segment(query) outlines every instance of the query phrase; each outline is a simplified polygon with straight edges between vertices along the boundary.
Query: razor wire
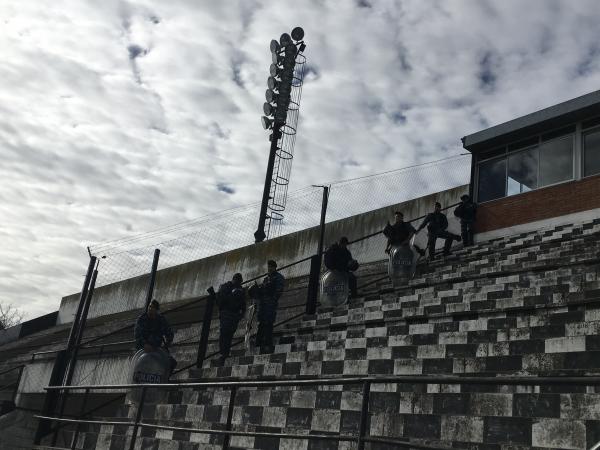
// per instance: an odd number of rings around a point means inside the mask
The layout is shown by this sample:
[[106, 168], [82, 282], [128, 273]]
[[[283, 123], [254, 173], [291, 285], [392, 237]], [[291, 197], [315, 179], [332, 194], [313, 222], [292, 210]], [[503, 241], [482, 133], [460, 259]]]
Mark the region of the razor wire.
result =
[[[97, 287], [126, 280], [130, 283], [150, 272], [154, 249], [160, 249], [159, 272], [156, 283], [161, 283], [160, 270], [254, 244], [253, 234], [260, 209], [260, 202], [214, 213], [142, 234], [91, 246], [90, 251], [101, 260]], [[331, 186], [326, 219], [327, 223], [449, 189], [468, 183], [470, 174], [470, 156], [465, 154], [365, 177], [326, 183]], [[289, 194], [285, 217], [278, 228], [279, 236], [289, 234], [319, 225], [321, 211], [322, 189], [314, 186], [304, 188]], [[139, 283], [145, 287], [133, 299], [129, 288], [127, 296], [116, 303], [123, 303], [123, 310], [143, 305], [146, 284]]]

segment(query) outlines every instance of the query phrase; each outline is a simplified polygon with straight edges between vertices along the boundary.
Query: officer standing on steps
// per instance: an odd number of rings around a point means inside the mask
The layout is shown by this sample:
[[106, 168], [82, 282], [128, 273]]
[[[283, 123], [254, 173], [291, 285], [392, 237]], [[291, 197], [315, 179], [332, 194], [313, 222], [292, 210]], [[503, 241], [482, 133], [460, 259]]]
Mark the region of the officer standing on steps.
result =
[[447, 229], [448, 225], [448, 221], [445, 215], [441, 211], [441, 204], [437, 201], [435, 204], [434, 212], [428, 214], [417, 230], [417, 233], [426, 226], [428, 231], [428, 239], [429, 257], [432, 261], [435, 257], [435, 248], [437, 239], [441, 238], [445, 239], [443, 254], [445, 256], [449, 255], [451, 246], [453, 240], [461, 241], [461, 237], [448, 232]]
[[461, 234], [464, 247], [471, 246], [473, 245], [473, 229], [476, 218], [477, 206], [471, 199], [469, 195], [466, 194], [460, 197], [461, 203], [454, 211], [454, 215], [460, 219], [461, 225]]
[[267, 265], [268, 273], [259, 287], [258, 285], [258, 309], [257, 313], [258, 325], [256, 340], [256, 345], [261, 347], [262, 352], [271, 353], [274, 351], [272, 334], [277, 312], [278, 301], [282, 294], [284, 287], [285, 279], [277, 270], [277, 263], [273, 260], [268, 260]]
[[[147, 310], [137, 318], [134, 329], [134, 336], [137, 350], [143, 349], [146, 353], [158, 351], [164, 343], [164, 349], [168, 352], [168, 348], [173, 340], [174, 334], [166, 319], [160, 312], [160, 303], [154, 298], [149, 304]], [[177, 364], [175, 359], [169, 354], [170, 368], [171, 373]]]
[[348, 286], [351, 298], [357, 298], [357, 279], [353, 272], [358, 269], [358, 262], [353, 258], [351, 253], [347, 247], [349, 241], [347, 237], [341, 237], [338, 242], [331, 245], [326, 251], [324, 255], [324, 265], [330, 270], [337, 270], [346, 273], [348, 277]]
[[[415, 228], [408, 222], [404, 222], [404, 214], [400, 211], [394, 212], [395, 220], [393, 224], [387, 224], [382, 233], [387, 237], [387, 244], [384, 252], [389, 254], [392, 246], [397, 245], [399, 246], [404, 245], [408, 245], [411, 239], [416, 232]], [[422, 256], [424, 256], [425, 252], [417, 246], [413, 245], [416, 251]]]
[[221, 356], [219, 362], [221, 366], [229, 355], [233, 337], [237, 329], [239, 322], [244, 315], [246, 310], [246, 294], [242, 286], [243, 279], [241, 273], [235, 273], [230, 281], [225, 283], [220, 286], [217, 294], [217, 302], [219, 309], [220, 330], [219, 343]]

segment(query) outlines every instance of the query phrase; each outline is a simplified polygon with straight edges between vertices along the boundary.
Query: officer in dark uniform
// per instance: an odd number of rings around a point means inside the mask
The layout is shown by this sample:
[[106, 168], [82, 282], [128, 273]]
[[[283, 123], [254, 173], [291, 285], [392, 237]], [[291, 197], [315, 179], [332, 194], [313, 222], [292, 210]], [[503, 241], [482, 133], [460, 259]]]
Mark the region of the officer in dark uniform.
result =
[[225, 283], [220, 286], [217, 294], [217, 302], [219, 309], [220, 330], [219, 343], [221, 356], [219, 361], [222, 366], [226, 359], [229, 356], [232, 340], [240, 320], [244, 316], [246, 309], [246, 294], [242, 286], [243, 279], [241, 273], [235, 273], [230, 281]]
[[[174, 338], [174, 334], [166, 319], [160, 312], [160, 303], [154, 298], [149, 304], [147, 310], [137, 318], [134, 329], [134, 336], [137, 350], [143, 349], [146, 352], [155, 352], [163, 346], [168, 353], [168, 348], [171, 344]], [[170, 368], [171, 373], [177, 365], [177, 361], [169, 354]]]
[[272, 353], [274, 350], [272, 336], [274, 323], [275, 323], [278, 305], [278, 301], [282, 294], [284, 287], [285, 279], [277, 270], [277, 263], [273, 260], [268, 260], [267, 265], [268, 273], [261, 284], [258, 289], [258, 309], [257, 313], [258, 325], [256, 340], [256, 345], [262, 347], [263, 352]]
[[461, 197], [461, 203], [454, 211], [454, 215], [460, 219], [461, 225], [461, 236], [465, 247], [473, 245], [473, 230], [476, 219], [477, 206], [471, 199], [469, 195], [466, 194]]
[[427, 215], [422, 223], [417, 230], [417, 233], [427, 225], [428, 237], [429, 259], [435, 259], [435, 248], [437, 239], [441, 238], [445, 239], [443, 254], [445, 256], [449, 255], [451, 246], [453, 240], [461, 241], [461, 237], [447, 231], [448, 221], [445, 215], [441, 211], [441, 204], [436, 201], [434, 212]]
[[358, 262], [354, 260], [351, 253], [347, 247], [349, 241], [347, 237], [342, 237], [338, 242], [331, 245], [326, 251], [324, 255], [324, 265], [330, 270], [337, 270], [348, 273], [348, 285], [351, 297], [356, 298], [357, 294], [357, 279], [353, 272], [358, 269]]
[[[389, 254], [391, 247], [395, 245], [404, 245], [408, 244], [413, 236], [416, 232], [415, 228], [408, 222], [404, 222], [404, 217], [401, 211], [394, 212], [395, 220], [393, 224], [387, 224], [383, 231], [383, 233], [388, 239], [385, 252]], [[414, 246], [415, 250], [422, 256], [424, 256], [425, 252], [415, 244]]]

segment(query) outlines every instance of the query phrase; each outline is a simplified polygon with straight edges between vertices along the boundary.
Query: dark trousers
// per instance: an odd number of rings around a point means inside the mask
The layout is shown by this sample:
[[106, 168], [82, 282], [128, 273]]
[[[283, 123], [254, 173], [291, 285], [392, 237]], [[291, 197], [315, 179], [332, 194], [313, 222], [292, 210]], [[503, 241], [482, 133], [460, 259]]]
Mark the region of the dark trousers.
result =
[[227, 358], [229, 356], [233, 337], [237, 328], [239, 320], [235, 319], [231, 317], [220, 317], [220, 330], [219, 341], [220, 353], [223, 358]]
[[272, 347], [273, 343], [273, 329], [276, 318], [278, 303], [276, 300], [263, 298], [259, 300], [257, 317], [258, 321], [258, 326], [256, 340], [256, 345], [259, 346]]
[[460, 240], [460, 237], [449, 232], [445, 230], [434, 232], [429, 232], [428, 237], [428, 249], [430, 258], [434, 259], [435, 253], [436, 242], [439, 237], [445, 239], [443, 254], [447, 256], [450, 252], [451, 245], [453, 240]]
[[353, 272], [348, 272], [348, 283], [350, 294], [350, 296], [354, 298], [357, 297], [357, 279]]
[[269, 321], [265, 321], [263, 322], [259, 322], [257, 331], [256, 340], [256, 345], [258, 346], [271, 347], [273, 344], [273, 331], [274, 323]]
[[474, 244], [473, 238], [474, 232], [473, 233], [474, 222], [470, 221], [466, 221], [462, 220], [461, 223], [461, 234], [464, 246], [466, 247]]

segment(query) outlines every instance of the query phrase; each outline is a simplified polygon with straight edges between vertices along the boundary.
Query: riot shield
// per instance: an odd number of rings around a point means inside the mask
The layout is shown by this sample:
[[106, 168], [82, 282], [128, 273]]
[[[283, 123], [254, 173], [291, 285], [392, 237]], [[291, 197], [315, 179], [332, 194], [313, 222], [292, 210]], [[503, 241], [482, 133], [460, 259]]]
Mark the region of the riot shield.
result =
[[170, 368], [169, 355], [166, 350], [161, 348], [153, 352], [146, 352], [142, 349], [137, 352], [132, 358], [130, 369], [130, 374], [129, 379], [132, 384], [161, 383], [168, 381]]
[[389, 253], [388, 270], [388, 274], [391, 280], [394, 285], [403, 285], [407, 284], [409, 280], [413, 278], [415, 272], [417, 259], [416, 254], [408, 243], [404, 245], [396, 245], [392, 246]]
[[324, 274], [321, 279], [320, 300], [321, 306], [326, 307], [336, 307], [347, 303], [349, 294], [348, 275], [346, 272], [335, 270], [331, 270]]

